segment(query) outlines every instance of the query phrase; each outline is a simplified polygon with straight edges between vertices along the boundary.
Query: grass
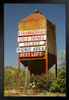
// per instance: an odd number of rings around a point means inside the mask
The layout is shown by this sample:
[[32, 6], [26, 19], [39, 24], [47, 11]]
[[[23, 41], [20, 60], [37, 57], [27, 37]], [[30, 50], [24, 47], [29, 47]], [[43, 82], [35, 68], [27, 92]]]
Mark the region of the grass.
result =
[[27, 90], [27, 94], [26, 95], [24, 90], [20, 92], [17, 90], [4, 90], [4, 96], [66, 96], [66, 94], [64, 93], [60, 93], [56, 92], [58, 93], [53, 93], [45, 91], [40, 92], [33, 90], [29, 90], [31, 89]]

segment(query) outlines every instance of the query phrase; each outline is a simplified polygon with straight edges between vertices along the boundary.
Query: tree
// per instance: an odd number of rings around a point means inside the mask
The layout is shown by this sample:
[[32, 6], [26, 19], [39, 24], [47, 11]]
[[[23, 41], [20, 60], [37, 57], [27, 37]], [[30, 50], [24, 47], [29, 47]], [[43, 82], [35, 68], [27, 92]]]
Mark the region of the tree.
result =
[[16, 68], [12, 66], [8, 66], [10, 67], [4, 67], [4, 88], [8, 88], [6, 89], [10, 88], [14, 88], [12, 89], [16, 88], [17, 88], [18, 83], [17, 85], [18, 81], [18, 72]]
[[61, 51], [60, 54], [60, 55], [58, 59], [58, 67], [62, 69], [65, 69], [66, 67], [66, 52], [65, 51]]
[[60, 54], [59, 58], [58, 59], [58, 65], [59, 69], [57, 70], [58, 72], [57, 78], [52, 84], [50, 88], [50, 91], [53, 92], [62, 92], [62, 93], [66, 92], [66, 69], [65, 71], [66, 65], [66, 52], [65, 51], [61, 51]]

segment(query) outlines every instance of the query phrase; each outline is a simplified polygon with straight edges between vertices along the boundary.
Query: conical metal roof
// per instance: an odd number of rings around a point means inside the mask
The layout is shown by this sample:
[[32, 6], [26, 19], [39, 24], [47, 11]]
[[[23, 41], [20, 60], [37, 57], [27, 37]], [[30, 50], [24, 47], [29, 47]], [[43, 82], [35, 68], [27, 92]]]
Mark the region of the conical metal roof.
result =
[[41, 14], [41, 13], [36, 10], [36, 11], [37, 12], [33, 13], [20, 21], [20, 22], [24, 21], [28, 21], [37, 20], [46, 19], [46, 17]]

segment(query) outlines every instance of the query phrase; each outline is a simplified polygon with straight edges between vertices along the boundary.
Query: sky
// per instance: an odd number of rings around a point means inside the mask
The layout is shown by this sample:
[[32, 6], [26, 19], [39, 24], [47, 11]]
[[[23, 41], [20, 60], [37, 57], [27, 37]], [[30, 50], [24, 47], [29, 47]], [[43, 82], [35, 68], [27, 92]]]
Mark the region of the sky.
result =
[[[61, 49], [62, 51], [65, 50], [66, 52], [66, 8], [65, 4], [6, 4], [8, 3], [4, 4], [4, 66], [13, 66], [17, 68], [18, 68], [18, 54], [16, 53], [16, 49], [18, 46], [17, 38], [18, 34], [17, 36], [18, 30], [18, 22], [31, 14], [35, 12], [36, 9], [40, 10], [38, 11], [40, 12], [49, 20], [56, 25], [56, 36], [57, 52], [57, 59], [60, 55]], [[23, 66], [24, 65], [20, 64], [20, 67], [23, 68]]]

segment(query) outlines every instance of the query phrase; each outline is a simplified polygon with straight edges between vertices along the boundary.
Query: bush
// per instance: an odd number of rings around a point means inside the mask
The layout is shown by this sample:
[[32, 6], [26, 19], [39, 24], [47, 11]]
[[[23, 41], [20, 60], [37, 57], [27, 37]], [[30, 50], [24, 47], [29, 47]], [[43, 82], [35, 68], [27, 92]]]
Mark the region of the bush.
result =
[[32, 89], [36, 89], [43, 90], [41, 89], [49, 91], [50, 87], [50, 85], [53, 83], [51, 82], [53, 81], [49, 80], [49, 76], [43, 75], [41, 76], [32, 76], [31, 78], [31, 82], [30, 86]]
[[67, 71], [63, 70], [58, 74], [57, 80], [55, 80], [55, 81], [50, 88], [50, 92], [59, 92], [63, 93], [66, 92], [66, 72]]

